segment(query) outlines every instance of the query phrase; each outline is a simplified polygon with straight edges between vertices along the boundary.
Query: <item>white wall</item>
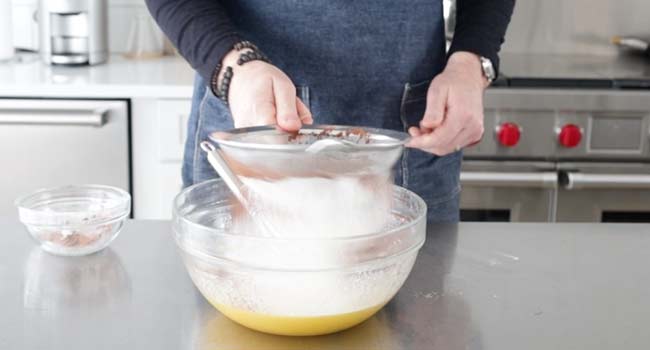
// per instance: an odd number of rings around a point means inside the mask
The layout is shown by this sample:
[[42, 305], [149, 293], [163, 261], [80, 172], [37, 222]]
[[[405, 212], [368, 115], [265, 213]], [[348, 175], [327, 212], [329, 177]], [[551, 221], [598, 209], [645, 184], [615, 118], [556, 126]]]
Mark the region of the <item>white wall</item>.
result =
[[[597, 53], [604, 54], [615, 53], [616, 49], [610, 43], [611, 37], [615, 35], [642, 34], [650, 35], [650, 0], [518, 0], [503, 52], [574, 53]], [[147, 12], [144, 0], [109, 0], [109, 26], [110, 48], [112, 52], [125, 52], [132, 18], [139, 12]], [[38, 0], [11, 0], [14, 4], [14, 17], [25, 19], [29, 25], [21, 24], [14, 20], [14, 30], [17, 46], [25, 47], [27, 42], [37, 42], [37, 26], [31, 19]]]
[[504, 52], [519, 53], [523, 52], [544, 53], [605, 54], [613, 54], [618, 51], [611, 43], [611, 37], [618, 35], [650, 35], [650, 0], [518, 0], [503, 50]]
[[[143, 0], [108, 0], [109, 4], [109, 47], [112, 52], [126, 52], [126, 48], [128, 35], [131, 25], [131, 20], [140, 12], [148, 13]], [[14, 38], [15, 46], [23, 48], [30, 48], [35, 49], [38, 41], [38, 36], [37, 25], [33, 18], [34, 11], [36, 11], [38, 0], [11, 0], [14, 5]]]
[[132, 19], [139, 13], [148, 13], [144, 0], [109, 0], [109, 47], [112, 52], [125, 52], [127, 49], [127, 41]]

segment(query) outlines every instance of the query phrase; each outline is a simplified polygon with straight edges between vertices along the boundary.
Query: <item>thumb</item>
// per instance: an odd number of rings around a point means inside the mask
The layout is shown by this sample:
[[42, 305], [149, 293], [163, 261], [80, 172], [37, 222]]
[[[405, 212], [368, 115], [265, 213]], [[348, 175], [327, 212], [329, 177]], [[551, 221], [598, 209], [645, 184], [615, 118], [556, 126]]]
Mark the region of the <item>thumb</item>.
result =
[[301, 120], [303, 124], [313, 124], [313, 117], [310, 111], [307, 107], [300, 99], [300, 98], [296, 97], [297, 109], [300, 119]]
[[273, 89], [275, 100], [277, 124], [283, 129], [289, 131], [296, 131], [300, 129], [302, 125], [302, 123], [297, 111], [296, 94], [295, 88], [291, 82], [283, 79], [279, 80], [274, 79]]
[[448, 89], [437, 86], [434, 79], [434, 81], [428, 89], [426, 108], [422, 121], [420, 122], [420, 126], [425, 128], [432, 129], [441, 125], [443, 121], [445, 113], [447, 97], [448, 97]]

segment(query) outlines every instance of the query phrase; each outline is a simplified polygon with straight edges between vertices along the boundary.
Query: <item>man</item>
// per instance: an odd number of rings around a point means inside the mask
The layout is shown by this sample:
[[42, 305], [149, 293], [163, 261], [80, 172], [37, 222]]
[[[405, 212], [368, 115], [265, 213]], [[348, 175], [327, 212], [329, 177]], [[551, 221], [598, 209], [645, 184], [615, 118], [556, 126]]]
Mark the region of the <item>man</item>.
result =
[[413, 136], [396, 170], [396, 183], [415, 191], [427, 202], [430, 219], [437, 221], [458, 221], [459, 207], [461, 148], [479, 141], [483, 133], [482, 95], [498, 68], [498, 54], [514, 5], [514, 0], [458, 0], [455, 34], [449, 53], [445, 54], [445, 39], [442, 0], [326, 0], [146, 0], [151, 13], [178, 50], [197, 71], [192, 112], [190, 117], [183, 169], [184, 185], [190, 185], [216, 176], [197, 145], [213, 131], [254, 125], [275, 124], [291, 132], [308, 123], [370, 126], [408, 131]]

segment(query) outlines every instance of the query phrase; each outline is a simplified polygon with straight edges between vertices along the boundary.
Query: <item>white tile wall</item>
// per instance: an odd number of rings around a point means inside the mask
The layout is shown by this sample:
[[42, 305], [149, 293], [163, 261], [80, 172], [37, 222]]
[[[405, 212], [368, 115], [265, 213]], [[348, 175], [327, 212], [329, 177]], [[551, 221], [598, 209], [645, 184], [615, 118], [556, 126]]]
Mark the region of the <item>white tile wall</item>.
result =
[[644, 0], [518, 0], [516, 5], [514, 14], [508, 31], [503, 51], [511, 53], [533, 53], [544, 54], [549, 53], [564, 54], [568, 53], [579, 54], [615, 54], [619, 51], [611, 42], [612, 37], [618, 35], [650, 35], [650, 24], [648, 15], [650, 14], [650, 1]]
[[[132, 19], [140, 12], [148, 13], [143, 0], [108, 0], [109, 4], [109, 47], [112, 52], [125, 52], [127, 49], [127, 41]], [[32, 18], [37, 8], [38, 0], [11, 0], [14, 5], [14, 42], [16, 47], [36, 49], [38, 40], [38, 31], [36, 22]]]
[[126, 52], [129, 33], [131, 28], [132, 21], [139, 13], [149, 13], [143, 1], [127, 0], [109, 0], [109, 47], [112, 52]]

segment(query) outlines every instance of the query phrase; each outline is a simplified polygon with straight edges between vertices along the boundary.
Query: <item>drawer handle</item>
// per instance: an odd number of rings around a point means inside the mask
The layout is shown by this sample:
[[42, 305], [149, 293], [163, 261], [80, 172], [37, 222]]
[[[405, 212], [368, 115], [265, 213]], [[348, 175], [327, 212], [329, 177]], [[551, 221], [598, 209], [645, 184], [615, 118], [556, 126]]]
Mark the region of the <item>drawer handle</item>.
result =
[[650, 189], [650, 175], [642, 174], [587, 174], [581, 173], [567, 172], [562, 174], [561, 181], [564, 188], [569, 190], [584, 189]]
[[540, 188], [557, 188], [558, 176], [556, 172], [527, 172], [523, 173], [515, 172], [476, 172], [472, 171], [468, 172], [462, 171], [460, 175], [461, 184], [465, 186], [488, 187], [517, 187]]
[[0, 110], [0, 124], [13, 124], [36, 125], [75, 125], [99, 127], [103, 126], [106, 122], [106, 117], [107, 109], [83, 110], [51, 110], [49, 111], [39, 110], [10, 109]]

